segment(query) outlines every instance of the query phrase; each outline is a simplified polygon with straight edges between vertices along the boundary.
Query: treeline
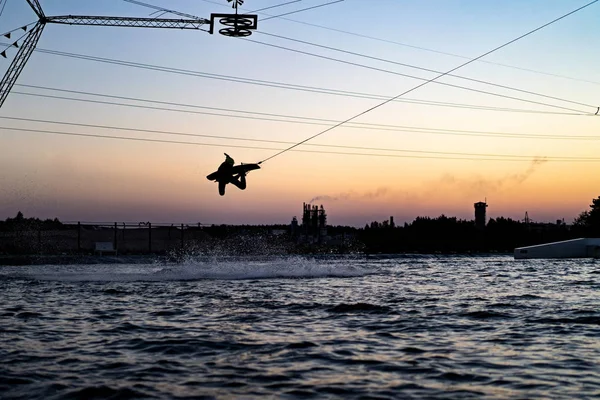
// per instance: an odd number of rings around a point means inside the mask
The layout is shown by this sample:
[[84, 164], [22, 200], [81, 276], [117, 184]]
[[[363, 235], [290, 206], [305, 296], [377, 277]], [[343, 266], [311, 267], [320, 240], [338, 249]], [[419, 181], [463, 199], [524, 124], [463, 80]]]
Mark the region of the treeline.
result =
[[564, 224], [527, 224], [508, 218], [502, 217], [490, 220], [484, 229], [478, 229], [473, 221], [459, 219], [442, 215], [436, 218], [424, 217], [418, 217], [411, 223], [405, 223], [404, 226], [395, 227], [382, 223], [375, 228], [365, 228], [360, 235], [360, 239], [365, 245], [366, 252], [399, 253], [409, 252], [424, 253], [451, 253], [512, 252], [515, 247], [569, 239], [571, 233]]
[[512, 252], [514, 248], [519, 247], [583, 237], [600, 237], [600, 197], [593, 200], [589, 210], [581, 213], [570, 226], [563, 223], [529, 223], [502, 217], [489, 219], [484, 229], [478, 229], [473, 220], [463, 220], [443, 215], [436, 218], [418, 217], [411, 223], [406, 223], [402, 226], [395, 226], [389, 221], [368, 223], [360, 234], [360, 240], [364, 243], [366, 252], [399, 253], [409, 252], [430, 253]]
[[4, 221], [0, 221], [0, 231], [25, 231], [48, 230], [57, 230], [64, 229], [65, 225], [58, 220], [57, 218], [53, 219], [40, 220], [39, 218], [25, 218], [22, 212], [19, 211], [14, 218], [8, 218]]
[[590, 210], [585, 211], [580, 214], [575, 220], [573, 225], [575, 229], [583, 235], [589, 237], [600, 237], [600, 196], [597, 198], [592, 200], [592, 204], [589, 206]]

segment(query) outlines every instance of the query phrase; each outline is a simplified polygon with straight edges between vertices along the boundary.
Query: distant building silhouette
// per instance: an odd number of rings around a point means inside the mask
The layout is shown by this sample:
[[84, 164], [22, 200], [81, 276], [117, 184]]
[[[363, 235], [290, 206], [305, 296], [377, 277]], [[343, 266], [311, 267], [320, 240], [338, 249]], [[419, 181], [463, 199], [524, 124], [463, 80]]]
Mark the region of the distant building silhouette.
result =
[[291, 235], [293, 236], [297, 236], [299, 233], [299, 226], [298, 221], [296, 216], [294, 216], [292, 220], [290, 230], [291, 228]]
[[475, 225], [477, 228], [482, 230], [485, 229], [486, 223], [486, 209], [488, 206], [486, 202], [476, 202], [478, 203], [474, 203], [475, 213]]

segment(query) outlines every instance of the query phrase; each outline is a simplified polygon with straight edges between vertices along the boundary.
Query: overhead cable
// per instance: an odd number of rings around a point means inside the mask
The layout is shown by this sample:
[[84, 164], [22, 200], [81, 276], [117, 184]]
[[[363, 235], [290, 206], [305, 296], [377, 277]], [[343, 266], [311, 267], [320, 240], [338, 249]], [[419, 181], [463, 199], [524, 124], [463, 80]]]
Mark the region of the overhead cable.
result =
[[[438, 74], [443, 73], [440, 71], [414, 65], [381, 58], [328, 46], [318, 44], [302, 40], [287, 37], [280, 35], [272, 34], [262, 31], [258, 31], [258, 33], [277, 38], [304, 44], [329, 50], [339, 52], [356, 56], [373, 60], [387, 63]], [[570, 100], [558, 97], [543, 94], [496, 83], [478, 79], [471, 78], [459, 75], [451, 74], [446, 74], [446, 76], [470, 81], [514, 91], [569, 103], [589, 107], [596, 109], [597, 106]]]
[[[102, 101], [63, 96], [59, 96], [13, 91], [14, 94], [90, 103], [146, 109], [223, 117], [257, 120], [281, 123], [286, 123], [327, 126], [341, 121], [327, 119], [290, 115], [256, 112], [245, 110], [238, 110], [230, 108], [221, 108], [144, 99], [70, 90], [50, 88], [31, 85], [24, 85], [19, 86], [37, 88], [55, 91], [115, 99], [120, 99], [145, 103], [150, 103], [200, 109], [206, 109], [216, 111], [226, 111], [228, 114], [161, 107], [124, 103], [112, 101]], [[344, 128], [363, 129], [383, 131], [414, 132], [419, 133], [442, 134], [464, 136], [483, 136], [524, 139], [584, 140], [600, 140], [600, 136], [589, 136], [534, 134], [527, 133], [523, 134], [516, 133], [444, 129], [396, 125], [355, 122], [351, 122], [343, 126]], [[231, 114], [232, 112], [244, 114], [240, 115]]]
[[271, 19], [275, 18], [279, 18], [288, 15], [302, 12], [322, 7], [330, 5], [341, 2], [345, 1], [343, 0], [336, 0], [323, 4], [321, 4], [306, 8], [289, 12], [287, 13], [282, 14], [265, 18], [261, 18], [261, 22]]
[[1, 7], [0, 12], [0, 17], [1, 17], [3, 13], [8, 0], [0, 0]]
[[269, 9], [276, 8], [303, 1], [304, 0], [294, 0], [278, 4], [255, 10], [248, 12], [248, 14], [253, 14], [257, 13], [262, 12]]
[[[392, 74], [422, 81], [429, 83], [432, 79], [423, 78], [416, 76], [366, 65], [317, 54], [273, 44], [246, 38], [239, 38], [242, 40], [284, 50], [332, 61], [368, 69]], [[590, 113], [581, 110], [554, 105], [537, 101], [530, 100], [472, 88], [443, 82], [432, 81], [436, 84], [489, 95], [514, 100], [566, 110], [575, 112], [586, 115]]]
[[[4, 116], [0, 116], [0, 119], [15, 121], [29, 122], [90, 128], [137, 132], [165, 135], [191, 137], [197, 137], [224, 140], [244, 141], [281, 144], [293, 144], [294, 142], [275, 140], [271, 140], [248, 138], [188, 133], [180, 132], [125, 127], [93, 124], [88, 124], [60, 121], [42, 120], [36, 119]], [[524, 158], [531, 159], [540, 155], [489, 154], [476, 153], [454, 152], [426, 151], [422, 150], [402, 149], [378, 148], [359, 146], [316, 144], [308, 144], [305, 146], [332, 148], [339, 148], [357, 150], [416, 153], [452, 155], [494, 157], [519, 158]], [[544, 156], [544, 159], [551, 160], [570, 160], [574, 159], [581, 160], [597, 160], [597, 157], [551, 156]]]
[[[21, 128], [9, 127], [0, 126], [0, 130], [60, 135], [91, 138], [99, 138], [117, 140], [124, 140], [142, 142], [175, 144], [201, 146], [205, 146], [231, 148], [238, 148], [258, 150], [267, 150], [276, 151], [280, 149], [271, 148], [224, 144], [188, 142], [158, 139], [126, 137], [113, 135], [108, 135], [88, 134], [69, 132], [45, 130]], [[532, 158], [503, 158], [499, 156], [481, 157], [450, 157], [440, 156], [384, 154], [368, 153], [362, 153], [331, 151], [303, 150], [292, 150], [284, 149], [282, 150], [304, 153], [347, 155], [360, 156], [402, 158], [429, 159], [460, 160], [489, 161], [506, 161], [529, 162], [537, 160], [543, 160], [547, 157], [539, 156]], [[600, 162], [600, 158], [574, 158], [558, 158], [552, 159], [552, 162]]]
[[326, 133], [345, 123], [349, 122], [378, 108], [390, 102], [423, 86], [478, 60], [519, 40], [530, 35], [579, 11], [594, 4], [600, 0], [593, 0], [593, 1], [553, 20], [520, 36], [501, 45], [483, 54], [431, 79], [401, 93], [396, 96], [378, 104], [339, 123], [305, 139], [304, 140], [265, 159], [259, 162], [259, 164], [263, 163], [296, 147]]
[[[206, 77], [204, 73], [196, 71], [161, 66], [107, 58], [98, 57], [37, 48], [35, 51], [55, 55], [86, 60], [151, 70], [191, 76], [199, 76]], [[490, 92], [479, 90], [457, 85], [440, 82], [439, 84], [494, 96], [559, 109], [570, 111], [578, 115], [594, 115], [585, 111], [554, 105], [547, 103], [536, 101]], [[305, 52], [284, 47], [247, 39], [243, 39], [257, 43], [314, 56], [378, 71], [425, 81], [426, 79], [379, 68], [367, 66], [362, 64], [355, 63]]]
[[[583, 116], [579, 113], [559, 112], [525, 109], [521, 109], [497, 107], [469, 104], [411, 99], [403, 98], [395, 101], [421, 105], [469, 109], [475, 110], [539, 114], [560, 115]], [[228, 79], [224, 75], [223, 78], [214, 78], [217, 79], [229, 80], [233, 82], [253, 84], [264, 86], [295, 90], [299, 90], [324, 94], [334, 95], [359, 98], [384, 100], [390, 98], [382, 95], [377, 95], [331, 89], [322, 89], [306, 86], [279, 86], [275, 82], [271, 85], [267, 83], [263, 84], [258, 81], [253, 80], [243, 81], [244, 78], [236, 78]], [[106, 97], [125, 99], [129, 99], [137, 101], [179, 106], [199, 108], [208, 108], [202, 106], [187, 104], [145, 99], [111, 95], [54, 88], [35, 85], [19, 84], [14, 85], [18, 86], [46, 90]], [[206, 78], [213, 78], [207, 75]], [[229, 107], [228, 111], [233, 111]], [[32, 93], [29, 95], [37, 95]], [[281, 85], [287, 85], [282, 83]]]
[[[159, 71], [164, 72], [227, 81], [284, 89], [326, 94], [349, 97], [384, 100], [390, 97], [389, 96], [333, 89], [319, 87], [298, 85], [289, 83], [254, 79], [187, 70], [148, 64], [144, 64], [127, 61], [90, 56], [73, 53], [69, 53], [43, 49], [35, 49], [43, 53], [92, 61]], [[564, 112], [533, 110], [504, 107], [499, 107], [480, 105], [411, 99], [403, 98], [394, 101], [426, 105], [433, 105], [446, 107], [472, 109], [492, 111], [511, 112], [543, 114], [570, 115], [589, 115], [582, 111]], [[554, 107], [555, 106], [541, 102], [543, 106]]]

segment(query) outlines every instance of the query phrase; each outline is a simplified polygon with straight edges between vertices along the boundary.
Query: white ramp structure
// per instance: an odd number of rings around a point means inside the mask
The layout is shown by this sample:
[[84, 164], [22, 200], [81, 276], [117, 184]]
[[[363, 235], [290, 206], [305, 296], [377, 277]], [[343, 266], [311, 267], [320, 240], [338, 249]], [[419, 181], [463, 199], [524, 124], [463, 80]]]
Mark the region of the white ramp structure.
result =
[[548, 243], [539, 245], [516, 248], [514, 251], [514, 259], [524, 259], [545, 258], [549, 259], [554, 258], [600, 258], [600, 238], [578, 238], [564, 241]]

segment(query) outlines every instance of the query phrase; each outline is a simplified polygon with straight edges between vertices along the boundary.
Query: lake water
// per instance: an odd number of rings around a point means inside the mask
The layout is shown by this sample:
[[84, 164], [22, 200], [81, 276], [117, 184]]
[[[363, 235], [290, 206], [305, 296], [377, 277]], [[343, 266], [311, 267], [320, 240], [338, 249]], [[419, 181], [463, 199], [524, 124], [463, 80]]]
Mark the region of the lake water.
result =
[[9, 399], [116, 398], [342, 398], [371, 399], [404, 398], [549, 398], [600, 398], [600, 262], [596, 260], [514, 260], [510, 257], [385, 257], [276, 257], [245, 259], [191, 259], [178, 264], [153, 263], [143, 264], [0, 267], [0, 398]]

